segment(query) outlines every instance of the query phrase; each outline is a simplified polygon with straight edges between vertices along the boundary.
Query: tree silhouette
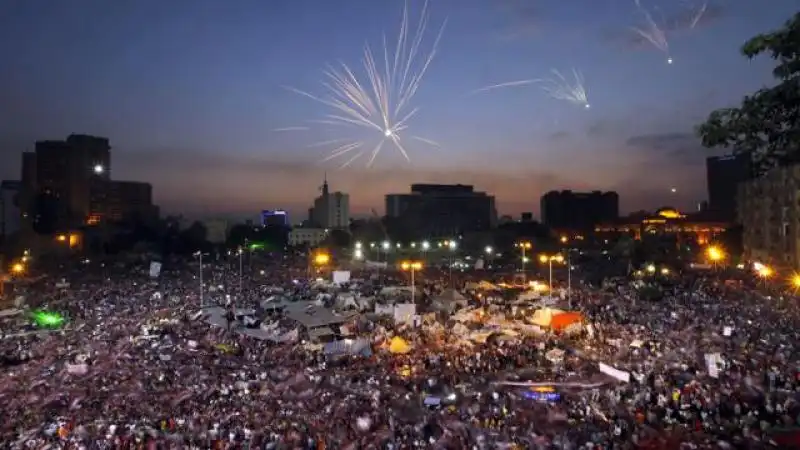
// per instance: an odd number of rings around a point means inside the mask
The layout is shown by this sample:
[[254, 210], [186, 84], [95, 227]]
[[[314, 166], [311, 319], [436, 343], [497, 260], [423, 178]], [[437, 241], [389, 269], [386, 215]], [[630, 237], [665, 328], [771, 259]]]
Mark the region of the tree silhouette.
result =
[[800, 161], [800, 13], [796, 13], [781, 29], [756, 36], [745, 43], [741, 50], [744, 55], [751, 59], [764, 53], [768, 54], [777, 62], [772, 74], [780, 82], [772, 87], [760, 89], [752, 95], [746, 96], [740, 107], [720, 109], [712, 112], [705, 123], [701, 124], [696, 131], [701, 138], [704, 146], [711, 148], [717, 147], [732, 148], [734, 153], [750, 152], [756, 173], [763, 173], [773, 167]]

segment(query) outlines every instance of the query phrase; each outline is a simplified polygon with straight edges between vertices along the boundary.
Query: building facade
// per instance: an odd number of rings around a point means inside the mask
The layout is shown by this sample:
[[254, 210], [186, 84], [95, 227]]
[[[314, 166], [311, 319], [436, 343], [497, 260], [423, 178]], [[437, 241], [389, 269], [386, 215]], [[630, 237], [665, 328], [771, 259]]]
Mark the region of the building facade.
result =
[[108, 215], [108, 194], [107, 183], [110, 179], [110, 147], [108, 138], [72, 134], [62, 141], [39, 141], [35, 143], [36, 191], [37, 196], [48, 197], [53, 205], [58, 205], [55, 214], [59, 223], [69, 226], [77, 226], [83, 224], [93, 225], [98, 223]]
[[140, 221], [146, 223], [150, 223], [158, 218], [159, 213], [158, 208], [154, 206], [153, 201], [152, 186], [148, 183], [132, 181], [108, 181], [108, 201], [107, 215], [109, 220], [114, 221]]
[[737, 217], [737, 199], [738, 185], [752, 178], [753, 172], [751, 154], [741, 154], [706, 158], [708, 201], [708, 210], [720, 220], [727, 221], [734, 221]]
[[582, 193], [567, 190], [563, 191], [550, 191], [541, 197], [540, 205], [542, 222], [552, 229], [561, 230], [573, 230], [578, 231], [594, 229], [597, 225], [614, 221], [619, 218], [619, 195], [615, 192], [607, 192], [595, 191]]
[[390, 194], [385, 197], [385, 211], [387, 218], [400, 223], [405, 228], [413, 231], [417, 234], [416, 238], [451, 238], [467, 232], [477, 232], [489, 230], [496, 226], [497, 216], [494, 197], [482, 192], [475, 191], [473, 186], [460, 185], [415, 184], [411, 188], [411, 193], [403, 194]]
[[22, 183], [19, 181], [3, 180], [0, 184], [0, 240], [19, 231], [22, 217], [21, 210], [19, 207], [20, 197], [22, 190]]
[[609, 222], [605, 222], [597, 225], [594, 230], [597, 236], [601, 238], [613, 239], [621, 237], [628, 237], [636, 240], [640, 240], [647, 236], [665, 236], [673, 238], [676, 243], [697, 246], [702, 246], [711, 243], [729, 227], [729, 223], [718, 221], [704, 213], [684, 214], [674, 208], [667, 207], [657, 210], [654, 214], [642, 213], [637, 213]]
[[761, 177], [740, 183], [737, 198], [738, 206], [738, 220], [743, 228], [744, 257], [749, 260], [795, 270], [800, 269], [800, 164], [772, 169]]
[[321, 191], [321, 195], [315, 199], [314, 205], [309, 211], [309, 220], [314, 226], [326, 229], [348, 229], [350, 220], [349, 211], [349, 195], [341, 192], [330, 192], [327, 179], [325, 179]]
[[292, 246], [305, 246], [314, 247], [324, 242], [329, 234], [329, 230], [321, 228], [296, 228], [291, 230], [288, 237], [288, 243]]
[[22, 153], [22, 168], [19, 201], [22, 229], [45, 233], [66, 232], [80, 227], [135, 218], [149, 219], [158, 218], [158, 208], [153, 205], [152, 188], [150, 184], [130, 181], [111, 181], [111, 147], [107, 138], [73, 134], [62, 140], [46, 140], [36, 142], [34, 151]]
[[284, 210], [276, 209], [278, 210], [266, 210], [262, 211], [261, 216], [261, 224], [263, 227], [272, 226], [277, 226], [286, 227], [290, 225], [288, 213]]

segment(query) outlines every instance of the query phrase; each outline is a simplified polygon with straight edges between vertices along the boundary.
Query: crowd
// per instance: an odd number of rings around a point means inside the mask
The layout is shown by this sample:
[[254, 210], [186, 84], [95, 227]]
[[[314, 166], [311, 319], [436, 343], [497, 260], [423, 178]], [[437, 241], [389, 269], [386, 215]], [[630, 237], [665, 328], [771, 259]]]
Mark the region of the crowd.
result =
[[[213, 327], [198, 317], [200, 295], [197, 263], [171, 262], [156, 281], [144, 270], [106, 264], [64, 268], [18, 292], [30, 307], [61, 312], [67, 319], [62, 328], [45, 333], [32, 331], [25, 315], [2, 319], [0, 404], [3, 408], [0, 435], [3, 448], [233, 448], [381, 449], [430, 448], [680, 448], [757, 448], [781, 445], [779, 432], [800, 425], [797, 306], [790, 298], [768, 298], [740, 285], [727, 285], [716, 275], [680, 277], [671, 294], [656, 302], [639, 300], [626, 283], [601, 290], [575, 286], [570, 298], [592, 327], [579, 336], [542, 335], [468, 345], [449, 329], [449, 322], [407, 330], [384, 323], [362, 328], [403, 336], [415, 347], [407, 354], [392, 354], [377, 344], [370, 356], [330, 358], [301, 342], [282, 345], [243, 336], [235, 328]], [[248, 267], [242, 282], [236, 263], [211, 261], [204, 273], [207, 285], [223, 287], [206, 295], [206, 302], [226, 303], [229, 295], [242, 304], [258, 302], [266, 285], [281, 286], [298, 295], [307, 295], [306, 266], [279, 258]], [[559, 395], [557, 401], [537, 401], [524, 394], [530, 391], [507, 382], [550, 382]], [[597, 370], [600, 361], [632, 375], [627, 383], [612, 379]], [[544, 356], [553, 348], [564, 350], [564, 360], [552, 361]], [[449, 274], [418, 274], [430, 286]], [[457, 273], [452, 284], [459, 287], [470, 274]]]

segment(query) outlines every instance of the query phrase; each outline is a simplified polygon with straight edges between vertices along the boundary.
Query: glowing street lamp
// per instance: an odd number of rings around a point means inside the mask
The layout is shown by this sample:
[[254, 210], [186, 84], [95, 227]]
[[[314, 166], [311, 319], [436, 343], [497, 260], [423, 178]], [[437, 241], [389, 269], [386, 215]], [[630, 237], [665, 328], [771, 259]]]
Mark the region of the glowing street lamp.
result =
[[526, 267], [525, 266], [528, 260], [526, 256], [526, 250], [530, 250], [532, 248], [532, 244], [527, 241], [515, 243], [515, 247], [521, 248], [521, 270], [524, 278], [525, 278], [526, 270], [525, 272]]
[[429, 250], [430, 246], [430, 243], [427, 241], [423, 241], [421, 245], [422, 245], [422, 249], [425, 251]]
[[484, 250], [487, 255], [492, 255], [493, 253], [493, 248], [490, 246], [486, 246]]
[[330, 261], [330, 257], [331, 256], [326, 253], [319, 253], [315, 255], [314, 260], [314, 264], [319, 266], [323, 266], [328, 264]]
[[104, 166], [100, 164], [96, 164], [93, 168], [93, 172], [98, 175], [103, 174], [105, 170]]
[[423, 263], [419, 261], [405, 261], [401, 263], [401, 269], [404, 271], [410, 271], [411, 291], [411, 304], [415, 303], [415, 272], [423, 269]]
[[550, 255], [542, 254], [539, 259], [543, 263], [547, 263], [549, 267], [549, 290], [552, 294], [553, 282], [553, 275], [552, 268], [553, 262], [559, 263], [563, 263], [564, 259], [562, 255], [558, 254], [554, 255]]
[[20, 275], [24, 273], [25, 271], [25, 265], [21, 263], [14, 263], [11, 268], [11, 272], [16, 275]]
[[389, 241], [383, 241], [382, 246], [383, 250], [387, 251], [389, 250], [391, 245]]
[[791, 284], [794, 288], [796, 290], [800, 289], [800, 273], [794, 273], [790, 280]]
[[711, 261], [716, 268], [717, 263], [722, 262], [725, 258], [725, 253], [720, 247], [716, 246], [709, 246], [706, 251], [706, 255], [709, 261]]
[[359, 241], [358, 240], [355, 244], [355, 249], [359, 250], [362, 249], [362, 243]]
[[646, 271], [651, 274], [655, 273], [656, 269], [655, 265], [651, 264], [650, 264], [646, 267]]

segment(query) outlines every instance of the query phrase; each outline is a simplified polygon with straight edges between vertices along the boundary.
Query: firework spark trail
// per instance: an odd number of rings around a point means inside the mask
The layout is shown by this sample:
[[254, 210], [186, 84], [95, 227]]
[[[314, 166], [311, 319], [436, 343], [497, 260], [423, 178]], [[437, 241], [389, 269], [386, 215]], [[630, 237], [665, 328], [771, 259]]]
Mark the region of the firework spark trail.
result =
[[560, 100], [567, 101], [573, 104], [589, 109], [590, 105], [588, 99], [588, 94], [584, 83], [584, 79], [580, 72], [575, 69], [572, 70], [575, 80], [571, 82], [556, 69], [552, 69], [552, 73], [556, 76], [553, 78], [534, 78], [503, 83], [492, 85], [472, 91], [471, 94], [479, 93], [502, 88], [524, 86], [532, 84], [542, 84], [542, 89], [551, 97]]
[[703, 4], [694, 15], [691, 21], [690, 25], [690, 29], [694, 29], [705, 14], [707, 10], [708, 6], [708, 2], [704, 2]]
[[543, 88], [550, 96], [556, 99], [567, 101], [576, 105], [582, 106], [588, 110], [590, 107], [587, 91], [586, 91], [582, 74], [575, 69], [573, 69], [574, 82], [568, 81], [566, 77], [554, 68], [552, 71], [556, 78], [552, 79], [546, 80], [547, 85]]
[[545, 81], [541, 79], [527, 79], [523, 80], [520, 80], [502, 83], [488, 86], [472, 91], [471, 94], [474, 94], [502, 88], [523, 86], [543, 82], [541, 81]]
[[644, 27], [631, 27], [632, 30], [641, 37], [650, 43], [659, 50], [663, 52], [667, 55], [667, 63], [672, 65], [673, 61], [670, 55], [669, 41], [663, 27], [658, 25], [648, 10], [641, 6], [640, 0], [634, 0], [636, 7], [643, 15], [645, 22]]
[[[350, 157], [341, 167], [347, 167], [362, 156], [368, 156], [367, 167], [371, 166], [386, 144], [393, 144], [406, 160], [411, 161], [401, 133], [409, 128], [409, 122], [420, 110], [412, 105], [415, 96], [436, 54], [446, 23], [442, 24], [429, 53], [425, 54], [422, 49], [428, 26], [428, 5], [427, 0], [422, 9], [416, 29], [411, 33], [408, 4], [404, 6], [400, 28], [393, 52], [389, 49], [385, 36], [383, 42], [382, 59], [377, 58], [369, 45], [365, 45], [362, 61], [364, 76], [360, 79], [346, 63], [328, 67], [323, 73], [326, 80], [322, 83], [326, 93], [322, 97], [291, 87], [286, 89], [329, 107], [331, 111], [321, 119], [312, 121], [318, 124], [342, 126], [353, 126], [373, 132], [378, 141], [371, 151], [367, 151], [367, 143], [360, 140], [345, 140], [339, 139], [311, 145], [312, 147], [344, 143], [333, 149], [323, 162], [345, 156]], [[429, 139], [412, 136], [416, 140], [432, 146], [439, 146]]]

